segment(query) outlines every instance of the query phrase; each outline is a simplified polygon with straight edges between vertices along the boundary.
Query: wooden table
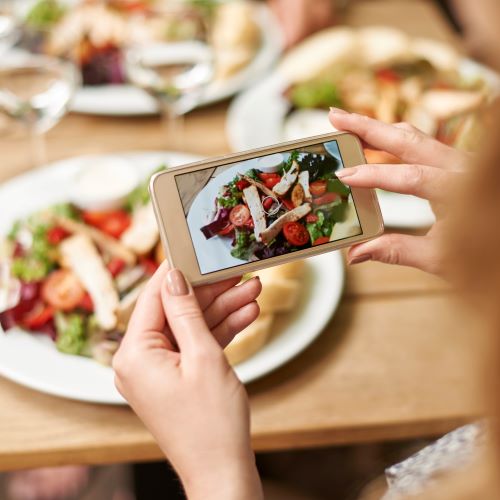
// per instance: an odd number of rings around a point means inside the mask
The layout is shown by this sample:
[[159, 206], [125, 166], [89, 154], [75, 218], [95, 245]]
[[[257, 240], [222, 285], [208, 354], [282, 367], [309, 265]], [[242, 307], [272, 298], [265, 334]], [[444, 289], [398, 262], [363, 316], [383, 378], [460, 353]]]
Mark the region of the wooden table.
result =
[[[438, 279], [410, 269], [367, 263], [348, 269], [346, 292], [339, 309], [321, 337], [305, 352], [284, 367], [248, 387], [251, 402], [253, 442], [256, 450], [273, 450], [437, 435], [471, 419], [481, 412], [482, 402], [474, 389], [476, 381], [466, 373], [472, 361], [469, 354], [474, 332], [463, 330], [446, 285]], [[162, 455], [151, 437], [129, 408], [87, 404], [46, 396], [0, 378], [0, 470], [73, 463], [94, 464], [159, 459]], [[157, 118], [114, 119], [71, 115], [49, 133], [48, 146], [50, 160], [79, 154], [129, 150], [155, 150], [169, 147]], [[373, 1], [356, 3], [347, 18], [350, 24], [386, 23], [408, 29], [410, 33], [454, 40], [449, 29], [434, 7], [424, 2]], [[224, 132], [226, 103], [195, 111], [187, 118], [188, 148], [189, 152], [212, 155], [229, 151]], [[30, 167], [23, 141], [4, 141], [0, 142], [1, 155], [0, 182]]]

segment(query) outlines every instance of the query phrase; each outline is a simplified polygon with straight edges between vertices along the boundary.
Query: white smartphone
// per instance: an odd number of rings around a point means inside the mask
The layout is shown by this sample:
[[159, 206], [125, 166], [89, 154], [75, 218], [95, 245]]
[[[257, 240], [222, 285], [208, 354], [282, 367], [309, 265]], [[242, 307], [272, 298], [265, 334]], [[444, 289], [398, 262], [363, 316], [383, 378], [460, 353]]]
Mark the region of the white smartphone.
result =
[[374, 238], [383, 233], [383, 221], [374, 190], [352, 189], [341, 183], [335, 173], [340, 169], [365, 163], [362, 147], [358, 137], [347, 133], [332, 133], [176, 167], [154, 175], [149, 184], [165, 254], [172, 265], [182, 270], [194, 285], [211, 282], [335, 250]]

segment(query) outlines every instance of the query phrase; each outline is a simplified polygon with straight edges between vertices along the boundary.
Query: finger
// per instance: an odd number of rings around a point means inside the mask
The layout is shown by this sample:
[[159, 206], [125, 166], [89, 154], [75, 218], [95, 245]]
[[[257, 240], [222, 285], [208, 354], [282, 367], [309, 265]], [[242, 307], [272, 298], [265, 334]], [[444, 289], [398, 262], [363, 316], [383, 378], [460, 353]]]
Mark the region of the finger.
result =
[[398, 234], [386, 234], [371, 241], [354, 246], [349, 250], [347, 258], [350, 265], [356, 264], [370, 260], [396, 265], [401, 265], [413, 267], [432, 273], [437, 274], [440, 267], [439, 262], [440, 257], [437, 251], [437, 247], [430, 236], [414, 236]]
[[248, 304], [256, 300], [262, 289], [261, 280], [257, 277], [249, 280], [239, 286], [235, 286], [218, 296], [215, 300], [204, 312], [205, 319], [210, 330], [215, 327], [220, 323], [225, 320], [227, 316]]
[[404, 126], [400, 124], [397, 126], [384, 123], [368, 117], [353, 113], [348, 113], [333, 107], [329, 115], [332, 125], [338, 129], [352, 132], [360, 137], [360, 139], [370, 146], [386, 151], [398, 157], [405, 163], [418, 163], [441, 168], [446, 167], [453, 169], [461, 169], [466, 161], [466, 156], [454, 149], [441, 143], [408, 124]]
[[336, 174], [342, 182], [352, 187], [369, 188], [378, 188], [393, 192], [412, 195], [431, 200], [440, 200], [449, 194], [451, 186], [455, 181], [456, 174], [438, 168], [421, 165], [413, 165], [403, 164], [397, 165], [375, 164], [368, 164], [339, 170]]
[[213, 284], [200, 286], [195, 289], [195, 293], [199, 303], [202, 310], [206, 310], [206, 308], [210, 306], [218, 296], [222, 294], [236, 285], [241, 281], [241, 277], [236, 277], [221, 281]]
[[193, 355], [201, 351], [210, 352], [215, 349], [220, 350], [218, 344], [212, 336], [208, 328], [198, 301], [191, 287], [180, 270], [176, 269], [171, 269], [166, 276], [164, 285], [161, 289], [161, 294], [164, 312], [171, 331], [182, 355], [187, 356]]
[[145, 288], [140, 295], [129, 322], [127, 332], [128, 337], [138, 335], [142, 332], [147, 331], [163, 332], [166, 325], [166, 321], [161, 298], [161, 293], [162, 285], [169, 270], [169, 264], [165, 260], [148, 282]]
[[256, 301], [249, 303], [227, 316], [212, 332], [214, 337], [223, 349], [231, 342], [234, 337], [257, 319], [260, 310], [260, 309]]

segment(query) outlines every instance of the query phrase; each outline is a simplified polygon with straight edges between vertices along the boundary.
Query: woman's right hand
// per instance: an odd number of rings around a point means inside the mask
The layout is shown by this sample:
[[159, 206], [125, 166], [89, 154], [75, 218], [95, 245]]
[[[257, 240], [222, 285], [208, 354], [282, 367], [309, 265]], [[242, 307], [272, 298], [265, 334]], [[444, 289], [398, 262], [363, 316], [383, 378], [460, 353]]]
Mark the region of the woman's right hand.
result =
[[373, 240], [353, 246], [348, 253], [348, 264], [355, 264], [371, 260], [414, 267], [438, 275], [446, 275], [444, 258], [441, 241], [443, 226], [447, 213], [449, 196], [457, 182], [462, 176], [462, 172], [467, 162], [467, 155], [441, 143], [408, 124], [404, 123], [389, 125], [364, 116], [333, 108], [330, 112], [330, 121], [336, 129], [355, 133], [367, 147], [388, 152], [402, 160], [402, 165], [372, 164], [343, 169], [337, 172], [337, 176], [346, 184], [352, 187], [369, 188], [378, 188], [393, 192], [417, 196], [429, 200], [436, 217], [436, 222], [424, 236], [417, 236], [393, 233], [383, 235]]

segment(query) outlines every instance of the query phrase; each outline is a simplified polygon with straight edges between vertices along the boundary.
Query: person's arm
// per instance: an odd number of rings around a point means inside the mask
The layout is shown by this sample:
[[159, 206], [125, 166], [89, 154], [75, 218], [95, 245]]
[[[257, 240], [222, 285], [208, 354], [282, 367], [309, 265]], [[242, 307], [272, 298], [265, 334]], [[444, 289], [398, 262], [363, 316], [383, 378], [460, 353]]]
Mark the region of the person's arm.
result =
[[269, 3], [279, 22], [282, 28], [285, 40], [285, 46], [288, 48], [294, 45], [309, 35], [315, 32], [332, 25], [335, 20], [336, 9], [334, 0], [269, 0]]
[[348, 263], [354, 264], [372, 260], [415, 267], [434, 274], [446, 275], [446, 260], [443, 254], [441, 241], [448, 204], [448, 199], [455, 185], [462, 177], [462, 171], [468, 159], [467, 155], [441, 143], [408, 124], [404, 123], [389, 125], [370, 118], [338, 109], [333, 107], [330, 113], [331, 124], [338, 129], [351, 132], [357, 135], [367, 146], [391, 153], [402, 161], [402, 165], [373, 164], [339, 170], [336, 174], [342, 182], [352, 187], [369, 188], [378, 188], [394, 192], [417, 196], [429, 200], [437, 220], [425, 236], [415, 236], [395, 233], [383, 235], [371, 241], [351, 247], [348, 253]]
[[225, 344], [238, 332], [257, 317], [259, 310], [255, 300], [262, 288], [257, 278], [235, 288], [233, 280], [193, 290], [180, 271], [163, 264], [151, 279], [139, 300], [122, 343], [113, 361], [116, 386], [152, 434], [167, 458], [178, 473], [190, 500], [251, 500], [263, 498], [250, 440], [249, 407], [245, 390], [226, 360], [220, 343]]

